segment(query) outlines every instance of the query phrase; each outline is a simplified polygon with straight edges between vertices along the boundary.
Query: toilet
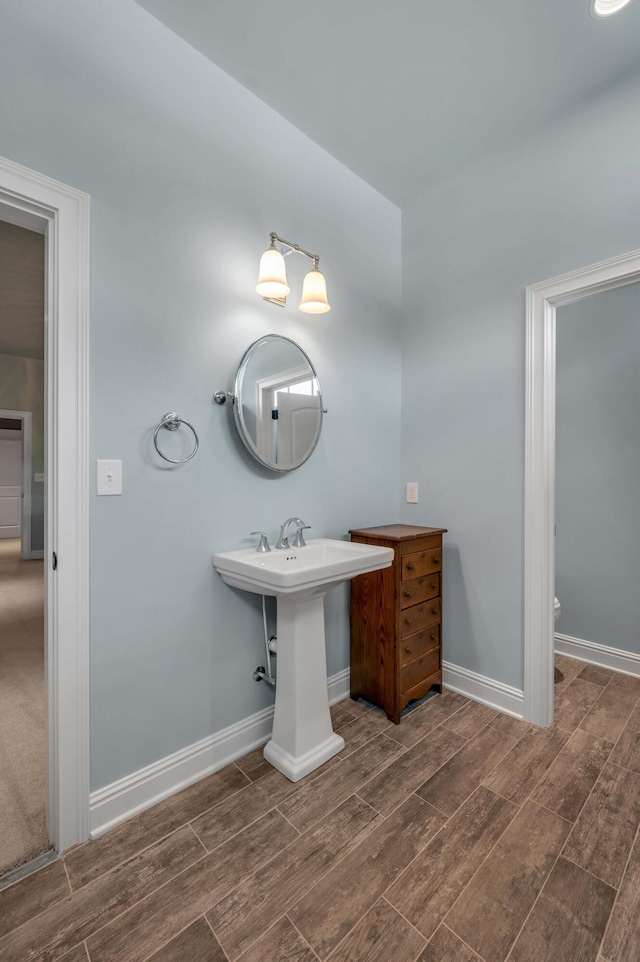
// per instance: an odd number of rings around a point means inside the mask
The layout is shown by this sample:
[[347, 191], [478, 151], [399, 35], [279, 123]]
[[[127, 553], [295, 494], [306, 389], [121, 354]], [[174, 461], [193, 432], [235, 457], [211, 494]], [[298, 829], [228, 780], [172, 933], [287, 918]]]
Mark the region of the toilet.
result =
[[561, 613], [561, 605], [557, 597], [554, 597], [554, 622], [557, 621]]

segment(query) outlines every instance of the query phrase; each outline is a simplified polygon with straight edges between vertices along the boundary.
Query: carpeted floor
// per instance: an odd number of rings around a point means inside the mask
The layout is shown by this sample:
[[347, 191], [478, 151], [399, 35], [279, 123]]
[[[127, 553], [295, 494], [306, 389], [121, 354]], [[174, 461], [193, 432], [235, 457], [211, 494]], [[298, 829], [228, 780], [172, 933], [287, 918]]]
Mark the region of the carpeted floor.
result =
[[50, 848], [46, 828], [46, 737], [45, 714], [43, 565], [41, 560], [21, 561], [19, 539], [0, 539], [0, 808], [2, 827], [0, 831], [0, 875]]

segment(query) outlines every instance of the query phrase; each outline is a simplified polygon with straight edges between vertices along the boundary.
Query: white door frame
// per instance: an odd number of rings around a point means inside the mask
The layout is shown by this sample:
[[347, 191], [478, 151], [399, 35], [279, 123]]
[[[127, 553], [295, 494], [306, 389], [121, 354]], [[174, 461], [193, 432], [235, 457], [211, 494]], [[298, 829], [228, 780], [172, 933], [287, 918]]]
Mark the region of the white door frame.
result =
[[20, 522], [21, 558], [25, 560], [44, 557], [42, 551], [33, 552], [31, 548], [31, 474], [32, 452], [32, 412], [0, 409], [0, 418], [9, 418], [21, 421], [21, 507]]
[[640, 281], [640, 250], [527, 287], [526, 293], [526, 390], [524, 616], [524, 719], [544, 727], [553, 721], [553, 683], [555, 556], [554, 534], [555, 516], [555, 415], [556, 393], [556, 308], [590, 296]]
[[[51, 842], [58, 853], [89, 837], [89, 585], [88, 558], [89, 534], [88, 504], [89, 240], [89, 195], [0, 157], [0, 218], [45, 234], [45, 507], [45, 659], [48, 695], [48, 829]], [[54, 552], [57, 559], [57, 571], [52, 566]]]

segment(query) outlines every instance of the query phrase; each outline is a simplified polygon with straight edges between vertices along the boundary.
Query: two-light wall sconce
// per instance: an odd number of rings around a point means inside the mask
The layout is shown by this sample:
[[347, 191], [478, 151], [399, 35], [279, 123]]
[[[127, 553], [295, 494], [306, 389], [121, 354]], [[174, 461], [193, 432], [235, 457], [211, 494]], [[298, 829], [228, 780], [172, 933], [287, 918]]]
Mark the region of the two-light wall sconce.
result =
[[325, 276], [318, 270], [319, 257], [308, 252], [295, 244], [291, 244], [272, 232], [270, 236], [270, 246], [261, 257], [258, 283], [255, 291], [265, 299], [280, 306], [285, 306], [290, 289], [287, 279], [284, 258], [293, 253], [301, 254], [312, 260], [312, 268], [304, 277], [302, 293], [299, 309], [305, 313], [314, 314], [326, 313], [331, 309], [327, 297]]

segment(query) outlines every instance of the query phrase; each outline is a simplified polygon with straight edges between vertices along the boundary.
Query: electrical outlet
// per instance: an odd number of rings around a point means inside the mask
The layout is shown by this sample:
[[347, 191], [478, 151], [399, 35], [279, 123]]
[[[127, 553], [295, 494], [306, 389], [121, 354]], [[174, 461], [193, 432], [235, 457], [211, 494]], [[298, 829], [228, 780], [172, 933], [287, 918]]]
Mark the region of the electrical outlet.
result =
[[408, 482], [406, 485], [406, 503], [418, 504], [418, 483], [414, 482]]

